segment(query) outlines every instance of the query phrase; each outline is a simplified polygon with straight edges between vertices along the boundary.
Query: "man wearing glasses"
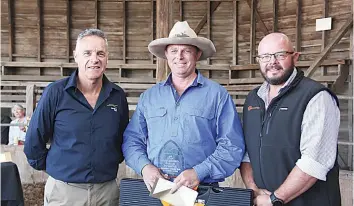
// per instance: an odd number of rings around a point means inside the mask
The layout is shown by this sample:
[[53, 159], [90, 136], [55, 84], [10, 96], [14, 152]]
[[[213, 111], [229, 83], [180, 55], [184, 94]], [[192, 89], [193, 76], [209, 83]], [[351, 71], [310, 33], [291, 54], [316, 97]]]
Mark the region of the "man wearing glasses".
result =
[[259, 44], [257, 60], [260, 66], [261, 73], [265, 80], [263, 84], [249, 93], [244, 104], [243, 115], [244, 132], [247, 151], [241, 165], [241, 174], [246, 187], [255, 190], [254, 204], [258, 206], [278, 205], [303, 206], [308, 205], [337, 206], [341, 204], [338, 175], [339, 169], [337, 162], [337, 142], [340, 119], [337, 97], [330, 90], [319, 83], [305, 77], [303, 72], [295, 68], [295, 64], [300, 54], [293, 51], [293, 47], [288, 37], [280, 33], [272, 33], [263, 38]]

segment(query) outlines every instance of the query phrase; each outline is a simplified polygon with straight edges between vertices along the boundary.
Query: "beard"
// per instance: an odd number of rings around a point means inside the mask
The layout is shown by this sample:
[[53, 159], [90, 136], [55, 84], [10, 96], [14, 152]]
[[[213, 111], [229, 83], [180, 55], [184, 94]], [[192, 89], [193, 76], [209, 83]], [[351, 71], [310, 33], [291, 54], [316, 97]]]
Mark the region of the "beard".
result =
[[[261, 73], [263, 77], [269, 84], [274, 85], [280, 85], [285, 83], [290, 77], [293, 72], [294, 68], [294, 64], [293, 60], [291, 64], [288, 68], [284, 68], [280, 65], [279, 64], [270, 66], [267, 66], [266, 65], [264, 73], [261, 69]], [[281, 76], [275, 77], [267, 77], [266, 74], [270, 69], [275, 69], [279, 71], [283, 70], [284, 72]]]

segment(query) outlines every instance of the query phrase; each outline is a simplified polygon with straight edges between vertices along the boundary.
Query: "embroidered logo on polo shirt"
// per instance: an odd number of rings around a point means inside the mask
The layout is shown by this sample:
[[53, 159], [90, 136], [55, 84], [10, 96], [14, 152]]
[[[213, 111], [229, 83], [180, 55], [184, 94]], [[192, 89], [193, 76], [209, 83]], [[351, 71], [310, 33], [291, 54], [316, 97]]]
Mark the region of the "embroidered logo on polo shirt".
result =
[[109, 104], [106, 106], [111, 107], [112, 110], [116, 112], [117, 112], [118, 108], [118, 105], [113, 104]]
[[255, 110], [257, 109], [258, 110], [261, 108], [259, 107], [248, 106], [248, 111]]

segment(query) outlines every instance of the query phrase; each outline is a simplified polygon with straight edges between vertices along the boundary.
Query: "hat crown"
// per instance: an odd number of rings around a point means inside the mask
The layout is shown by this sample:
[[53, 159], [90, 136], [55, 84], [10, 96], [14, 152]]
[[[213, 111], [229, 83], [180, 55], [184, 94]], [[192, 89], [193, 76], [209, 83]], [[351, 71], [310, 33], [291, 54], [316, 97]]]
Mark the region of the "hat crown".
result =
[[197, 36], [193, 29], [190, 28], [189, 24], [185, 21], [181, 22], [179, 21], [177, 22], [176, 22], [170, 32], [169, 37], [170, 38], [183, 37], [196, 38]]

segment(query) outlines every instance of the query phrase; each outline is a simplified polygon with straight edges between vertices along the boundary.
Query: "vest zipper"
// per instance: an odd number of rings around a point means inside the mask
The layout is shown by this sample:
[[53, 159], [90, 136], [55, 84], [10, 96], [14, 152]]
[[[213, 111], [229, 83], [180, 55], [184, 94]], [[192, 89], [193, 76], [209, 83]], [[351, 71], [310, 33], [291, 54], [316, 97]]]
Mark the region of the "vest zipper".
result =
[[263, 137], [262, 134], [265, 121], [266, 117], [265, 113], [265, 108], [263, 100], [259, 99], [258, 100], [259, 104], [261, 108], [261, 120], [262, 118], [261, 126], [260, 135], [259, 133], [260, 141], [259, 154], [259, 158], [260, 162], [259, 167], [261, 178], [263, 185], [265, 186], [262, 170], [262, 163], [261, 165], [262, 159], [262, 141]]
[[266, 134], [270, 133], [269, 132], [270, 122], [272, 114], [272, 110], [269, 114], [269, 117], [267, 123], [266, 130]]

